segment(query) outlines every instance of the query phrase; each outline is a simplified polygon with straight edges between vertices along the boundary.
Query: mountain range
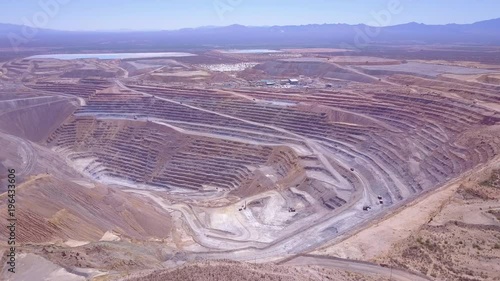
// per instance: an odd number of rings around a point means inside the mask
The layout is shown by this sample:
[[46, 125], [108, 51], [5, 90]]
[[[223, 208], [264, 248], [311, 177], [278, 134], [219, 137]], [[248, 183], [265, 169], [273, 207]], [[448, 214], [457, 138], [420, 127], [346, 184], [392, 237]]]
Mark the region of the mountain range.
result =
[[500, 45], [500, 18], [468, 24], [426, 25], [427, 24], [412, 23], [383, 27], [374, 27], [362, 24], [355, 25], [341, 24], [317, 24], [294, 26], [280, 26], [252, 27], [240, 25], [233, 25], [222, 27], [212, 27], [190, 28], [171, 31], [85, 31], [63, 31], [44, 29], [35, 29], [25, 26], [6, 24], [0, 24], [0, 47], [46, 47], [70, 49], [74, 48], [95, 49], [127, 49], [134, 48], [167, 49], [186, 48], [190, 49], [213, 47], [217, 48], [256, 47], [337, 47], [364, 48], [373, 44], [406, 44], [410, 45], [431, 44]]

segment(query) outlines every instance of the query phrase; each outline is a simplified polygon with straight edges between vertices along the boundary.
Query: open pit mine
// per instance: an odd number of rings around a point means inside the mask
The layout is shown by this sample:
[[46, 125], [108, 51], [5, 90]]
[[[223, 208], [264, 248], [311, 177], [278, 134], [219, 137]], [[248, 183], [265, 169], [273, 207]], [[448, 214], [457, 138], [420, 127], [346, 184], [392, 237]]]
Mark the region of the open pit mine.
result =
[[[201, 270], [247, 274], [265, 272], [287, 280], [320, 280], [329, 274], [343, 280], [428, 280], [429, 276], [412, 268], [388, 268], [391, 260], [382, 262], [332, 252], [332, 248], [425, 198], [432, 198], [442, 187], [462, 181], [498, 162], [500, 146], [500, 66], [483, 62], [469, 63], [375, 57], [338, 49], [282, 49], [256, 52], [217, 50], [150, 57], [37, 57], [15, 58], [0, 62], [0, 167], [16, 170], [17, 268], [25, 268], [13, 278], [4, 268], [1, 280], [34, 280], [32, 273], [53, 280], [185, 280]], [[0, 220], [8, 220], [6, 174], [0, 174], [2, 179]], [[384, 236], [375, 232], [368, 244], [372, 246], [387, 243]], [[2, 265], [6, 262], [7, 245], [3, 245]], [[8, 233], [1, 231], [1, 242], [8, 241]]]

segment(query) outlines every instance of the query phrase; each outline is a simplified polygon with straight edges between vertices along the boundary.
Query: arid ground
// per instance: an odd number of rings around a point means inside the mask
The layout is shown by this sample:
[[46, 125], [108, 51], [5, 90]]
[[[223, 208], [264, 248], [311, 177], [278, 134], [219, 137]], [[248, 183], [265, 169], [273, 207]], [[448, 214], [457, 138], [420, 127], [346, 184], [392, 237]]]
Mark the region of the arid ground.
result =
[[[238, 52], [216, 49], [148, 58], [64, 59], [41, 57], [14, 58], [0, 62], [0, 220], [8, 221], [7, 169], [16, 169], [16, 218], [17, 274], [10, 274], [5, 266], [0, 275], [3, 280], [183, 280], [500, 280], [500, 188], [499, 183], [500, 119], [500, 65], [486, 57], [500, 50], [471, 47], [465, 59], [462, 48], [447, 47], [446, 57], [435, 56], [430, 46], [419, 53], [395, 45], [392, 54], [321, 48], [268, 50]], [[8, 233], [0, 232], [2, 263], [7, 262]]]

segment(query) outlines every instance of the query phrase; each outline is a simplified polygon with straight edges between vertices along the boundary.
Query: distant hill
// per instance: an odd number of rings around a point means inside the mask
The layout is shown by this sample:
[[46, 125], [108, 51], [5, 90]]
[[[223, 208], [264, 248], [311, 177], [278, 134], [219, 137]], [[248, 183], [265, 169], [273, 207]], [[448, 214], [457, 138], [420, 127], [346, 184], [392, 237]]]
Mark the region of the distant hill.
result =
[[[172, 31], [118, 31], [96, 32], [80, 32], [60, 31], [43, 29], [38, 31], [36, 35], [29, 40], [23, 41], [22, 47], [53, 47], [69, 49], [75, 48], [88, 50], [97, 49], [118, 49], [149, 48], [154, 49], [177, 48], [250, 47], [306, 47], [310, 46], [323, 47], [341, 46], [356, 48], [363, 48], [373, 44], [467, 44], [500, 45], [500, 18], [468, 24], [427, 25], [416, 23], [410, 23], [380, 28], [365, 25], [331, 24], [317, 24], [294, 26], [251, 27], [239, 25], [234, 25], [222, 27], [212, 27], [190, 28]], [[7, 24], [0, 24], [0, 47], [11, 47], [11, 38], [22, 38], [23, 26]]]

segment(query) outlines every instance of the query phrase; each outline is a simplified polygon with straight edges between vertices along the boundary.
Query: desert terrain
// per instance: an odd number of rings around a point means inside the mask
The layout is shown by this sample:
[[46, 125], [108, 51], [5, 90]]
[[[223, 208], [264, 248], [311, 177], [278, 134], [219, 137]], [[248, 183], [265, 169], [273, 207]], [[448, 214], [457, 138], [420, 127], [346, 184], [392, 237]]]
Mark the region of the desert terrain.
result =
[[[488, 60], [482, 49], [469, 48], [470, 58], [461, 58], [462, 49], [448, 48], [445, 57], [430, 55], [441, 50], [428, 47], [417, 56], [401, 45], [390, 54], [328, 48], [235, 50], [220, 49], [151, 55], [61, 56], [33, 56], [5, 59], [0, 68], [0, 172], [0, 219], [7, 221], [7, 169], [16, 169], [17, 261], [21, 273], [13, 276], [3, 268], [1, 280], [191, 280], [371, 280], [500, 280], [499, 160], [500, 142], [500, 63]], [[7, 233], [0, 232], [0, 250], [8, 252]]]

